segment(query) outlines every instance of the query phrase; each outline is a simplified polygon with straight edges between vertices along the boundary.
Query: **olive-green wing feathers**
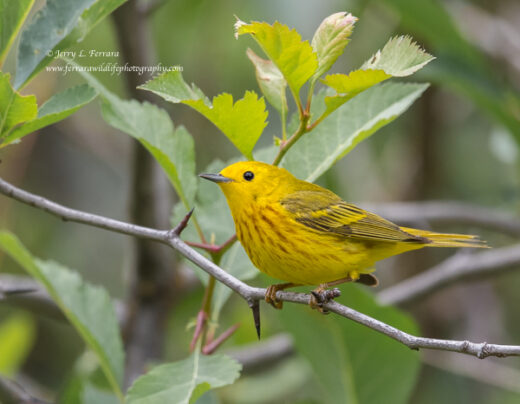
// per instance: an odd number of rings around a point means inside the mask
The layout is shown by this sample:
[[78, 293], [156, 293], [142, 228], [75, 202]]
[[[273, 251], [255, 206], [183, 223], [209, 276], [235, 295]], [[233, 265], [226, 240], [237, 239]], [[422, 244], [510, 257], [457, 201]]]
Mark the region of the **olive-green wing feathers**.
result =
[[281, 200], [281, 205], [289, 212], [294, 215], [295, 220], [316, 231], [347, 237], [391, 242], [400, 241], [425, 243], [426, 238], [415, 236], [406, 232], [391, 222], [351, 204], [347, 203], [333, 193], [324, 189], [315, 187], [319, 190], [306, 190], [294, 192]]

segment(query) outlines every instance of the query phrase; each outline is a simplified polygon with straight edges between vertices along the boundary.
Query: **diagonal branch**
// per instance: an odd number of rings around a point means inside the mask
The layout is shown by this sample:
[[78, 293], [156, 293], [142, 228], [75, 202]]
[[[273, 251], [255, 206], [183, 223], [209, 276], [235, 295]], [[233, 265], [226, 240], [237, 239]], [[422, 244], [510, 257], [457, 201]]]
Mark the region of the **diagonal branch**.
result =
[[377, 294], [378, 299], [382, 304], [406, 305], [431, 294], [443, 287], [460, 281], [492, 274], [496, 275], [500, 272], [520, 267], [520, 243], [511, 246], [494, 249], [472, 254], [456, 254], [430, 269], [387, 288]]
[[61, 321], [67, 321], [62, 312], [40, 284], [31, 278], [7, 274], [0, 274], [0, 302], [18, 307], [21, 307], [30, 311], [46, 317]]
[[[0, 303], [16, 307], [20, 307], [36, 314], [42, 316], [65, 323], [68, 321], [61, 310], [45, 289], [36, 281], [31, 277], [6, 274], [0, 274]], [[117, 300], [113, 300], [112, 302], [116, 311], [117, 318], [120, 326], [124, 325], [128, 312], [124, 302]]]
[[[252, 306], [257, 302], [265, 297], [265, 289], [252, 287], [232, 276], [182, 241], [174, 230], [157, 230], [131, 224], [68, 208], [50, 201], [44, 198], [19, 189], [0, 179], [0, 192], [19, 201], [40, 209], [66, 220], [74, 221], [93, 226], [125, 234], [157, 241], [168, 245], [241, 296]], [[509, 356], [520, 356], [520, 346], [488, 344], [487, 342], [479, 343], [474, 342], [426, 338], [414, 336], [338, 303], [332, 301], [323, 305], [325, 309], [375, 330], [411, 348], [416, 350], [421, 348], [457, 352], [473, 355], [481, 359], [490, 356], [504, 357]], [[276, 295], [278, 300], [308, 305], [310, 300], [309, 294], [278, 291]]]
[[0, 402], [13, 403], [38, 404], [47, 404], [47, 402], [34, 397], [27, 393], [22, 386], [15, 382], [6, 378], [0, 377]]
[[520, 217], [494, 209], [478, 206], [472, 204], [454, 201], [427, 201], [425, 202], [409, 202], [387, 203], [382, 204], [360, 203], [363, 208], [376, 213], [392, 221], [402, 224], [413, 224], [419, 222], [453, 223], [457, 223], [485, 228], [516, 237], [520, 237]]
[[[426, 364], [448, 372], [470, 378], [480, 383], [484, 383], [516, 393], [520, 393], [520, 371], [514, 368], [495, 361], [486, 361], [476, 366], [473, 357], [458, 355], [451, 355], [447, 352], [443, 353], [430, 351], [421, 356], [421, 361]], [[271, 367], [275, 364], [293, 355], [295, 351], [293, 340], [290, 334], [280, 333], [260, 342], [256, 342], [224, 351], [225, 353], [240, 362], [243, 367], [242, 373], [244, 374], [256, 372], [265, 368]]]

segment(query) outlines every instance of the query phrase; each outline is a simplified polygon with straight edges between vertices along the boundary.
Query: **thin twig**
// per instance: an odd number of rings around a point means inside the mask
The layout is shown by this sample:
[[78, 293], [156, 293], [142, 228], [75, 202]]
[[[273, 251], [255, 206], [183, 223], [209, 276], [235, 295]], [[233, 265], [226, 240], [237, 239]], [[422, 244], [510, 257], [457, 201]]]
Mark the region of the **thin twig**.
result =
[[[78, 222], [125, 234], [161, 242], [170, 246], [209, 274], [244, 298], [250, 306], [265, 298], [266, 289], [252, 287], [234, 277], [183, 242], [175, 233], [169, 230], [157, 230], [122, 222], [97, 215], [90, 214], [61, 206], [44, 198], [19, 189], [0, 179], [0, 192], [19, 201], [41, 209], [66, 220]], [[488, 344], [487, 342], [478, 343], [467, 341], [463, 341], [436, 339], [413, 336], [398, 329], [338, 303], [332, 301], [323, 305], [324, 309], [361, 324], [388, 336], [412, 349], [417, 349], [421, 348], [465, 353], [480, 358], [491, 356], [503, 357], [510, 356], [520, 356], [520, 346]], [[279, 291], [276, 295], [277, 300], [308, 305], [310, 300], [310, 294]]]
[[235, 333], [238, 328], [239, 328], [240, 324], [235, 324], [226, 330], [220, 335], [216, 338], [207, 343], [202, 349], [202, 354], [209, 355], [213, 353], [227, 340]]
[[487, 228], [516, 237], [520, 237], [520, 217], [494, 209], [477, 206], [471, 204], [453, 201], [429, 201], [427, 202], [408, 202], [376, 204], [364, 203], [359, 203], [360, 206], [367, 210], [372, 211], [390, 220], [400, 224], [413, 224], [419, 222], [430, 221], [438, 223], [457, 223]]
[[[65, 322], [66, 320], [62, 312], [45, 290], [32, 278], [6, 274], [0, 275], [0, 301], [6, 304], [24, 308], [30, 311], [46, 317]], [[31, 289], [31, 293], [20, 293], [21, 290], [26, 290]]]
[[11, 380], [1, 377], [0, 378], [0, 402], [9, 403], [39, 404], [47, 404], [47, 402], [40, 399], [34, 397], [29, 394], [17, 383]]
[[225, 353], [232, 357], [242, 364], [243, 368], [243, 372], [254, 372], [266, 367], [271, 367], [276, 363], [290, 356], [294, 353], [294, 346], [292, 337], [288, 334], [282, 333], [261, 341], [242, 346], [225, 351]]
[[384, 304], [399, 305], [409, 304], [430, 294], [447, 285], [472, 278], [480, 278], [486, 275], [495, 275], [508, 269], [520, 268], [520, 243], [512, 246], [488, 250], [472, 254], [456, 254], [430, 269], [396, 284], [379, 292], [377, 296], [379, 301]]
[[[48, 318], [66, 323], [69, 323], [62, 311], [43, 287], [33, 279], [28, 277], [8, 274], [0, 274], [0, 302], [16, 307], [21, 307], [29, 311]], [[124, 325], [127, 312], [125, 304], [120, 300], [112, 300], [120, 326]], [[31, 287], [31, 292], [25, 293], [21, 293], [20, 291]]]
[[[476, 358], [459, 355], [455, 356], [448, 353], [428, 351], [421, 355], [421, 361], [425, 364], [439, 369], [470, 378], [479, 382], [488, 384], [492, 386], [508, 390], [520, 394], [520, 371], [512, 367], [504, 365], [495, 361], [485, 361], [474, 367]], [[243, 373], [251, 373], [270, 367], [294, 354], [295, 350], [293, 339], [290, 334], [281, 333], [264, 340], [224, 351], [229, 355], [241, 363], [243, 367]]]
[[433, 367], [455, 374], [467, 377], [482, 383], [510, 391], [516, 393], [520, 393], [520, 371], [515, 368], [491, 361], [482, 362], [475, 366], [474, 358], [463, 356], [454, 356], [446, 353], [430, 352], [421, 356], [422, 362]]
[[224, 254], [234, 243], [237, 239], [237, 235], [235, 234], [223, 243], [224, 244], [218, 245], [213, 244], [196, 242], [186, 241], [186, 245], [187, 244], [192, 247], [205, 250], [212, 254]]
[[18, 295], [37, 292], [41, 290], [41, 286], [32, 278], [13, 275], [7, 274], [0, 274], [0, 300], [3, 300], [9, 297]]

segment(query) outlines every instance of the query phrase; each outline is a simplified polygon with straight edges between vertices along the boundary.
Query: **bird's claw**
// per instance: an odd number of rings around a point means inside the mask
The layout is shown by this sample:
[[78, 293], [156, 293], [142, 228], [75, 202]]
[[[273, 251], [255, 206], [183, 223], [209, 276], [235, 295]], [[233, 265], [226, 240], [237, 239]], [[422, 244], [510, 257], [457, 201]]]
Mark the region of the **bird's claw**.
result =
[[267, 289], [265, 295], [265, 301], [276, 309], [282, 309], [283, 305], [283, 302], [277, 299], [276, 296], [277, 291], [281, 290], [280, 285], [270, 285]]
[[311, 292], [311, 296], [309, 304], [311, 308], [317, 310], [323, 314], [329, 314], [330, 312], [326, 309], [323, 306], [335, 298], [340, 296], [342, 294], [338, 288], [330, 289], [324, 289], [320, 287], [312, 291]]

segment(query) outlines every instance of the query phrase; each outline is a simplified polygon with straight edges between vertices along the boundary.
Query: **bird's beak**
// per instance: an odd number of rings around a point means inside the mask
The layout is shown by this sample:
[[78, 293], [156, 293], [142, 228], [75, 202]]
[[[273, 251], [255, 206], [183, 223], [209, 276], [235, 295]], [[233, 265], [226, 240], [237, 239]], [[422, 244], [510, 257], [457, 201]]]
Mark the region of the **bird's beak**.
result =
[[204, 174], [199, 174], [199, 177], [209, 180], [216, 183], [225, 183], [232, 182], [233, 180], [224, 176], [220, 174], [208, 174], [202, 173]]

